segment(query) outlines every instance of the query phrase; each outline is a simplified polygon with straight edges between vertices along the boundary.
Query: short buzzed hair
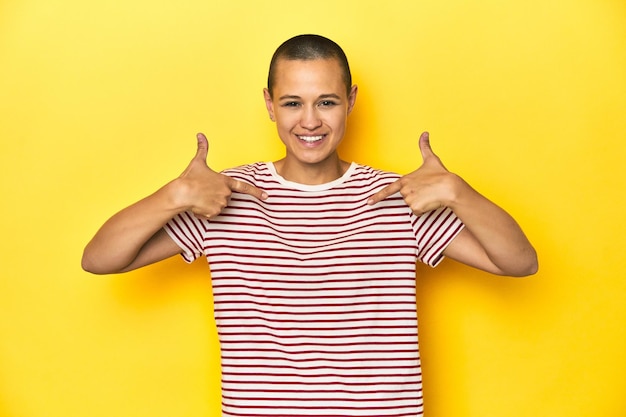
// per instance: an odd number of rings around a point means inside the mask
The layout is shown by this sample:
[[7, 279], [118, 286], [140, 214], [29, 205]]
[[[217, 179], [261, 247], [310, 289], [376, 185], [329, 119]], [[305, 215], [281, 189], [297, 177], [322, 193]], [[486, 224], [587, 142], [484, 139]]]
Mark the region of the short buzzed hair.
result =
[[336, 59], [342, 69], [342, 77], [346, 85], [347, 94], [349, 97], [352, 84], [352, 78], [347, 58], [342, 48], [335, 42], [323, 36], [312, 34], [304, 34], [290, 38], [279, 46], [273, 55], [270, 64], [267, 89], [272, 97], [276, 66], [279, 60], [283, 59], [290, 60]]

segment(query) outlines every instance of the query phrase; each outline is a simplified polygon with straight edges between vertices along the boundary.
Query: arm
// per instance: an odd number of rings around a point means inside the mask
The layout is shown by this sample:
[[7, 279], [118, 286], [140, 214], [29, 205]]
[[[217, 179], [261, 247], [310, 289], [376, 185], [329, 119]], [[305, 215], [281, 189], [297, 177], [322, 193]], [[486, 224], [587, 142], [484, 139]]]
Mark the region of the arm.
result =
[[176, 185], [174, 181], [151, 195], [128, 207], [119, 212], [106, 221], [87, 245], [84, 250], [82, 260], [82, 266], [84, 270], [97, 274], [103, 274], [124, 272], [150, 264], [180, 253], [181, 249], [176, 244], [162, 229], [166, 222], [177, 214], [181, 209], [175, 202], [173, 198], [173, 192]]
[[100, 229], [85, 248], [82, 259], [82, 266], [86, 271], [98, 274], [118, 273], [132, 270], [169, 257], [182, 251], [162, 228], [171, 218], [184, 211], [191, 211], [198, 217], [209, 219], [218, 215], [227, 204], [232, 192], [241, 192], [263, 199], [267, 198], [266, 193], [251, 185], [212, 171], [205, 163], [208, 152], [208, 143], [204, 135], [199, 133], [197, 153], [181, 176], [167, 184], [153, 194], [122, 210], [109, 219]]
[[522, 276], [534, 274], [538, 267], [536, 252], [515, 220], [505, 211], [476, 191], [460, 177], [446, 170], [439, 158], [435, 155], [430, 147], [428, 133], [424, 132], [420, 138], [420, 148], [423, 159], [423, 165], [415, 171], [401, 178], [377, 193], [369, 200], [369, 204], [374, 204], [399, 191], [416, 216], [445, 205], [450, 208], [463, 221], [465, 228], [450, 244], [444, 252], [446, 256], [476, 268], [499, 275]]
[[459, 183], [455, 200], [449, 205], [455, 213], [464, 223], [466, 227], [449, 245], [444, 251], [444, 255], [463, 263], [498, 275], [519, 276], [531, 275], [537, 272], [538, 266], [537, 255], [534, 249], [515, 220], [505, 211], [473, 189], [457, 176]]

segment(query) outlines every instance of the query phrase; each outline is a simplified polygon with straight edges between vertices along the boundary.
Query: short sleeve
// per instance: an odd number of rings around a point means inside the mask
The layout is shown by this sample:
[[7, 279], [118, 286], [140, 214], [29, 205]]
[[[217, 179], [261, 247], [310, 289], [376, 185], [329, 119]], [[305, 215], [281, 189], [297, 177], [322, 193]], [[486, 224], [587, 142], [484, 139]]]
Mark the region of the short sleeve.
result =
[[418, 250], [417, 257], [419, 261], [433, 267], [437, 266], [444, 259], [443, 252], [450, 243], [460, 232], [464, 227], [462, 221], [456, 216], [452, 210], [446, 207], [444, 207], [425, 213], [419, 216], [412, 215], [412, 224], [416, 237]]
[[203, 222], [190, 212], [183, 212], [171, 219], [163, 228], [166, 232], [183, 251], [181, 254], [183, 258], [187, 263], [191, 263], [196, 259], [204, 254], [204, 244], [206, 233], [206, 229], [203, 224]]

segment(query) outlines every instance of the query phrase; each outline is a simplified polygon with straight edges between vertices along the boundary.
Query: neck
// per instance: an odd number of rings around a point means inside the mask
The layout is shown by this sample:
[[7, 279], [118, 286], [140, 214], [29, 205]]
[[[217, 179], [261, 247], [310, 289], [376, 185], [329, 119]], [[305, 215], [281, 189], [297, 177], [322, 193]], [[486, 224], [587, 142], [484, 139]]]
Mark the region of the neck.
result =
[[341, 177], [348, 169], [351, 164], [338, 158], [334, 160], [316, 164], [301, 164], [296, 161], [294, 162], [284, 159], [274, 162], [277, 173], [286, 180], [297, 183], [307, 185], [317, 185], [331, 182]]

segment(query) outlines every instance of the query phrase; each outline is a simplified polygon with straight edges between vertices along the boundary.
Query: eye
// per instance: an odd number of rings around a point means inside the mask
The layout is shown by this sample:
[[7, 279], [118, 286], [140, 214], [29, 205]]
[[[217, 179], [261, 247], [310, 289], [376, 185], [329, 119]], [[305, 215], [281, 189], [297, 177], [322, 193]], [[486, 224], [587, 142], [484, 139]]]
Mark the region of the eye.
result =
[[284, 102], [280, 105], [283, 107], [297, 107], [301, 104], [299, 102], [295, 101], [287, 101], [289, 102]]
[[337, 104], [335, 101], [329, 100], [324, 100], [319, 103], [319, 106], [324, 107], [331, 107], [336, 105]]

